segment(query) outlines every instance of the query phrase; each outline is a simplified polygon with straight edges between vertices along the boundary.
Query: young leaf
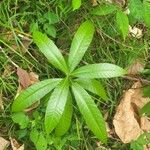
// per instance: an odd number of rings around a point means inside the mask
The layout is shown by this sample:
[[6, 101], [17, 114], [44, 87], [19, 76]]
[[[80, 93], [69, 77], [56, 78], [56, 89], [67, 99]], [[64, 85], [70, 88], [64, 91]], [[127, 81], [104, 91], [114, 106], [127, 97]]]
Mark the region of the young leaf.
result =
[[72, 105], [72, 100], [70, 92], [68, 95], [67, 102], [65, 108], [65, 109], [61, 118], [55, 130], [56, 137], [57, 136], [61, 136], [65, 134], [68, 130], [70, 126], [71, 122], [73, 108]]
[[129, 23], [127, 15], [121, 11], [118, 11], [116, 14], [116, 21], [119, 29], [121, 33], [124, 40], [125, 40], [126, 36], [128, 35], [129, 27]]
[[52, 25], [59, 22], [59, 19], [57, 15], [51, 12], [48, 12], [44, 14], [44, 18], [48, 20], [48, 24], [51, 25]]
[[57, 86], [61, 80], [62, 79], [49, 79], [42, 81], [35, 84], [34, 84], [20, 94], [14, 101], [12, 105], [12, 111], [15, 112], [23, 111], [26, 108], [30, 106], [34, 103], [38, 101], [43, 97]]
[[65, 109], [65, 107], [67, 100], [69, 89], [69, 84], [67, 79], [65, 79], [58, 85], [57, 89], [56, 87], [50, 98], [46, 109], [45, 120], [45, 127], [46, 131], [48, 134], [56, 127], [60, 120], [62, 116]]
[[28, 128], [27, 127], [29, 123], [29, 119], [28, 116], [23, 113], [24, 112], [18, 112], [20, 113], [16, 113], [12, 114], [12, 119], [14, 122], [19, 124], [20, 125], [20, 129]]
[[30, 134], [30, 138], [31, 140], [34, 144], [36, 148], [36, 150], [47, 150], [47, 142], [42, 132], [39, 132], [35, 129], [33, 129]]
[[146, 115], [150, 115], [150, 102], [148, 102], [148, 103], [144, 105], [142, 109], [140, 110], [140, 114], [144, 114], [145, 112]]
[[39, 48], [42, 53], [43, 53], [50, 63], [56, 67], [57, 68], [66, 73], [68, 72], [67, 66], [65, 61], [61, 53], [57, 47], [53, 42], [53, 41], [49, 39], [46, 35], [41, 33], [41, 32], [36, 31], [36, 32], [33, 33], [33, 39], [36, 44]]
[[107, 141], [107, 134], [105, 124], [105, 122], [103, 118], [101, 113], [94, 102], [91, 98], [89, 94], [78, 84], [77, 83], [73, 83], [72, 87], [73, 93], [75, 97], [76, 101], [80, 111], [84, 118], [88, 126], [93, 133], [104, 143], [108, 142]]
[[94, 32], [94, 28], [93, 24], [89, 21], [87, 21], [82, 24], [81, 25], [77, 31], [74, 37], [71, 45], [69, 57], [68, 61], [70, 70], [70, 72], [73, 71], [78, 64], [81, 60], [85, 53], [92, 40]]
[[112, 5], [108, 5], [104, 4], [105, 5], [101, 5], [95, 8], [94, 9], [91, 13], [91, 14], [101, 16], [106, 15], [112, 13], [116, 10], [117, 10], [116, 6]]
[[79, 84], [85, 89], [101, 97], [102, 99], [107, 101], [108, 99], [106, 92], [102, 84], [98, 81], [94, 79], [89, 80], [91, 79], [86, 80], [88, 79], [79, 78], [75, 80], [77, 81], [76, 82]]
[[98, 64], [92, 64], [81, 67], [76, 70], [72, 73], [73, 76], [83, 78], [92, 78], [90, 79], [97, 78], [110, 78], [115, 77], [122, 76], [127, 73], [126, 72], [126, 71], [118, 66], [113, 64], [105, 63], [100, 63]]
[[50, 36], [54, 37], [55, 39], [56, 35], [56, 30], [55, 26], [51, 25], [47, 23], [45, 23], [43, 27], [43, 28], [47, 35], [48, 34]]
[[73, 11], [79, 8], [80, 8], [81, 4], [81, 0], [72, 0], [72, 3]]

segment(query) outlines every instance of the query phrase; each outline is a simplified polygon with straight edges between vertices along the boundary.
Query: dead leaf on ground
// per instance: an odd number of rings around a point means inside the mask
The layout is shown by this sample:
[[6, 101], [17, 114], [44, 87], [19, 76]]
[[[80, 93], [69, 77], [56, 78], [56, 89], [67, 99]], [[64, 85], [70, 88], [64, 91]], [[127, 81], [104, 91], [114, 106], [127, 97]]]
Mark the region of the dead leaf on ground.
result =
[[97, 0], [91, 0], [93, 6], [97, 6], [98, 4]]
[[25, 144], [21, 145], [14, 139], [10, 138], [10, 139], [12, 150], [24, 150], [24, 145]]
[[142, 29], [140, 29], [135, 26], [132, 28], [130, 25], [129, 27], [129, 33], [130, 33], [132, 37], [139, 39], [143, 36], [143, 32]]
[[[39, 77], [38, 75], [33, 72], [28, 73], [27, 71], [23, 69], [18, 67], [17, 70], [17, 74], [19, 78], [18, 81], [19, 82], [19, 86], [18, 88], [16, 97], [24, 90], [33, 84], [39, 81], [38, 77]], [[25, 112], [28, 112], [34, 109], [39, 105], [39, 101], [35, 103], [30, 107], [25, 110]]]
[[140, 62], [141, 61], [135, 60], [128, 69], [128, 74], [130, 75], [134, 75], [138, 74], [142, 71], [144, 70], [145, 65]]
[[141, 109], [146, 103], [150, 101], [150, 98], [144, 98], [142, 95], [141, 84], [140, 82], [136, 82], [132, 87], [132, 88], [126, 91], [118, 107], [117, 108], [116, 114], [115, 114], [113, 122], [115, 129], [116, 134], [117, 134], [124, 144], [125, 143], [129, 143], [133, 140], [135, 140], [145, 131], [150, 131], [150, 123], [149, 118], [144, 116], [140, 116], [138, 113], [139, 109]]
[[0, 137], [0, 150], [4, 150], [9, 146], [10, 142], [6, 140], [2, 137]]

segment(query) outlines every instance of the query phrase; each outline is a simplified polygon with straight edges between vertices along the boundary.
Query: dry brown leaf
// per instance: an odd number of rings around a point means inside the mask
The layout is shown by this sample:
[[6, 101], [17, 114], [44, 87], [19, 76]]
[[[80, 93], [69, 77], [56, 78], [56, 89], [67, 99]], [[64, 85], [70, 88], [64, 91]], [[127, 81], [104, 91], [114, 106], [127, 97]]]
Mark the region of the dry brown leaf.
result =
[[143, 35], [143, 31], [135, 26], [132, 28], [130, 25], [129, 28], [129, 32], [131, 35], [133, 37], [138, 39], [142, 37]]
[[30, 78], [30, 77], [26, 70], [25, 70], [21, 68], [17, 68], [17, 74], [19, 78], [18, 82], [19, 80], [19, 83], [23, 89], [25, 89], [31, 85]]
[[10, 139], [12, 150], [24, 150], [24, 144], [20, 146], [20, 144], [14, 139], [10, 138]]
[[9, 146], [10, 142], [6, 140], [2, 137], [0, 137], [0, 150], [4, 150]]
[[146, 103], [150, 101], [150, 98], [146, 98], [142, 97], [142, 92], [140, 88], [141, 87], [141, 83], [140, 82], [136, 82], [132, 87], [132, 88], [126, 91], [118, 107], [117, 108], [116, 114], [115, 114], [113, 122], [115, 129], [116, 134], [117, 134], [124, 144], [125, 143], [129, 143], [133, 140], [135, 140], [145, 131], [150, 131], [150, 122], [147, 117], [143, 116], [141, 118], [138, 114], [139, 109], [143, 107]]
[[98, 4], [97, 0], [91, 0], [93, 6], [97, 6]]
[[140, 62], [137, 60], [135, 60], [132, 65], [128, 68], [128, 74], [133, 75], [140, 74], [138, 73], [142, 71], [143, 70], [144, 70], [145, 65]]
[[[39, 81], [38, 79], [38, 75], [33, 72], [28, 73], [27, 71], [18, 67], [17, 70], [17, 74], [19, 78], [18, 80], [19, 84], [19, 86], [17, 92], [16, 97], [24, 90], [33, 84]], [[35, 103], [25, 110], [25, 112], [28, 112], [36, 108], [39, 104], [39, 102], [37, 102]]]

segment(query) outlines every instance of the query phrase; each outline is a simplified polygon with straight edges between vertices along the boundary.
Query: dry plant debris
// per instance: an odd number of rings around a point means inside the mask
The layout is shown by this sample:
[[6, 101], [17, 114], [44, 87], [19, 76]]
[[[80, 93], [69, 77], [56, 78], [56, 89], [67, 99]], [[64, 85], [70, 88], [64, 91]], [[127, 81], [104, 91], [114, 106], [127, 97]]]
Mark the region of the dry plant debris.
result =
[[[33, 72], [29, 72], [29, 73], [25, 70], [21, 68], [18, 67], [17, 70], [17, 74], [19, 78], [18, 80], [19, 84], [18, 91], [17, 89], [17, 93], [16, 97], [17, 96], [24, 90], [33, 84], [39, 81], [39, 76]], [[31, 107], [30, 107], [25, 110], [25, 112], [29, 112], [35, 108], [39, 105], [39, 102], [34, 103]]]
[[10, 142], [6, 140], [2, 137], [0, 137], [0, 150], [4, 150], [9, 146]]
[[129, 143], [133, 140], [136, 140], [143, 132], [150, 131], [150, 121], [148, 117], [144, 116], [140, 116], [138, 113], [139, 109], [141, 109], [144, 105], [150, 101], [150, 98], [145, 98], [143, 97], [141, 87], [141, 83], [139, 82], [137, 82], [133, 84], [132, 88], [126, 91], [125, 92], [121, 101], [118, 107], [117, 108], [116, 114], [115, 114], [113, 122], [115, 129], [115, 131], [116, 133], [123, 143]]
[[10, 139], [12, 150], [24, 150], [24, 145], [25, 144], [21, 145], [14, 139], [10, 138]]

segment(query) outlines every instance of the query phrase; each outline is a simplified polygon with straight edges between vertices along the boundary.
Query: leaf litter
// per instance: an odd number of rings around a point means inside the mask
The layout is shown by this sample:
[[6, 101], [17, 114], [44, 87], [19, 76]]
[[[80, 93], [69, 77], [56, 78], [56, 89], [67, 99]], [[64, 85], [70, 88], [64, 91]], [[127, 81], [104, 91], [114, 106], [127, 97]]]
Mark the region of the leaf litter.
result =
[[[23, 91], [30, 86], [39, 81], [39, 76], [33, 72], [29, 72], [29, 73], [25, 70], [21, 68], [18, 67], [17, 70], [17, 74], [19, 78], [18, 80], [19, 84], [19, 86], [17, 92], [16, 97]], [[25, 112], [29, 112], [34, 109], [39, 105], [39, 101], [35, 103], [30, 107], [26, 109], [25, 108]]]
[[10, 144], [10, 142], [6, 140], [2, 137], [0, 137], [0, 150], [5, 150]]
[[142, 86], [140, 82], [138, 81], [133, 84], [132, 88], [126, 91], [125, 92], [121, 101], [118, 107], [117, 108], [116, 113], [113, 120], [113, 123], [115, 130], [116, 133], [123, 143], [129, 143], [133, 140], [135, 140], [143, 133], [148, 131], [149, 133], [150, 129], [150, 121], [148, 117], [146, 116], [140, 116], [139, 111], [144, 105], [150, 101], [150, 98], [147, 98], [143, 97], [141, 86]]

